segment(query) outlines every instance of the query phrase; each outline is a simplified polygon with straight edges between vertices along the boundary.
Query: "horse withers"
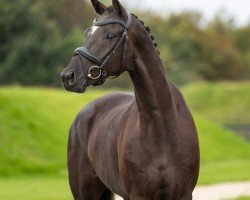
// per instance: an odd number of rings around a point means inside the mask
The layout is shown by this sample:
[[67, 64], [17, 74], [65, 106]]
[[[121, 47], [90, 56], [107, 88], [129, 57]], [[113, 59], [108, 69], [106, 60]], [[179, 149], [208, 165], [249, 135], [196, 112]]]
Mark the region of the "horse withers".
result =
[[83, 47], [77, 48], [68, 66], [63, 71], [61, 76], [65, 89], [72, 92], [83, 93], [89, 85], [102, 85], [108, 77], [118, 77], [121, 73], [128, 72], [134, 86], [134, 93], [116, 93], [107, 95], [93, 101], [79, 112], [70, 129], [68, 145], [68, 169], [70, 186], [75, 200], [111, 200], [114, 192], [127, 200], [192, 200], [192, 193], [197, 182], [199, 171], [199, 148], [197, 132], [192, 116], [179, 89], [167, 79], [158, 53], [149, 31], [136, 17], [125, 10], [118, 0], [112, 0], [113, 6], [107, 7], [97, 0], [91, 0], [93, 7], [100, 17], [94, 20], [93, 26], [86, 30], [85, 35], [86, 39]]

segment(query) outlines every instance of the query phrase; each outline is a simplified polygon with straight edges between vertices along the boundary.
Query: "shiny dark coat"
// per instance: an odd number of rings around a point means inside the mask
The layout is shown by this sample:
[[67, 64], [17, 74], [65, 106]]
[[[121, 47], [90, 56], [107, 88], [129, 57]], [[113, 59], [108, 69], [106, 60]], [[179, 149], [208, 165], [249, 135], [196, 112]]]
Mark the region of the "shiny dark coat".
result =
[[[129, 41], [126, 66], [121, 72], [128, 71], [134, 86], [134, 93], [116, 93], [107, 95], [92, 102], [79, 112], [70, 129], [68, 148], [68, 167], [70, 184], [73, 195], [76, 200], [107, 200], [112, 199], [112, 191], [127, 200], [191, 200], [193, 191], [198, 179], [199, 167], [199, 149], [197, 133], [192, 116], [179, 89], [166, 78], [159, 56], [150, 37], [138, 20], [134, 17], [129, 32]], [[86, 71], [94, 64], [79, 55], [75, 55], [68, 66], [61, 74], [65, 89], [75, 92], [84, 92], [87, 86], [95, 84], [94, 80], [87, 80]], [[103, 41], [103, 35], [112, 30], [119, 38], [122, 28], [117, 23], [100, 28], [93, 34], [86, 37], [85, 45], [102, 58], [116, 41]], [[107, 8], [100, 2], [92, 0], [95, 11], [105, 18], [115, 17], [126, 21], [126, 11], [117, 0], [113, 0], [113, 10]], [[108, 76], [116, 75], [120, 68], [122, 50], [121, 48], [106, 66]]]

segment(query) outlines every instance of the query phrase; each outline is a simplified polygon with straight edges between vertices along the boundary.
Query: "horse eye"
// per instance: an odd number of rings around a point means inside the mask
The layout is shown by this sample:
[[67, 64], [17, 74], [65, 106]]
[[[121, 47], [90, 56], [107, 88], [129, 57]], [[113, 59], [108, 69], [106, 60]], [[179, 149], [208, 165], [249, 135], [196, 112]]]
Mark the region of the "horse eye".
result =
[[111, 32], [107, 34], [107, 39], [114, 39], [115, 38], [115, 34]]

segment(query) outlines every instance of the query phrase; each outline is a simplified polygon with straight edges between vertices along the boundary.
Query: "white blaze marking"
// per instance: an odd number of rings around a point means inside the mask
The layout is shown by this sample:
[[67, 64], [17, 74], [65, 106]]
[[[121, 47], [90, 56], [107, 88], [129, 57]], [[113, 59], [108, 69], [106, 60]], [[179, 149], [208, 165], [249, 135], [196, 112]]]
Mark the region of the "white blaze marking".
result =
[[99, 27], [100, 26], [93, 26], [91, 30], [91, 35], [93, 35]]

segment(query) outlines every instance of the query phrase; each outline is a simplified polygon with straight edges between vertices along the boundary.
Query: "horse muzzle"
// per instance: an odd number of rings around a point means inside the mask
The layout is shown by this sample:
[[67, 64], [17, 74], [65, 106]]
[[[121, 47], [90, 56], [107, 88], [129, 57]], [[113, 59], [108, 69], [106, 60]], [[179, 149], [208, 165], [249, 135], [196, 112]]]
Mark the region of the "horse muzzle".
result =
[[84, 77], [82, 81], [79, 77], [78, 78], [76, 74], [73, 70], [67, 71], [69, 70], [63, 70], [63, 71], [60, 76], [61, 76], [61, 78], [64, 88], [68, 91], [72, 92], [81, 93], [85, 92], [87, 85], [87, 81]]

